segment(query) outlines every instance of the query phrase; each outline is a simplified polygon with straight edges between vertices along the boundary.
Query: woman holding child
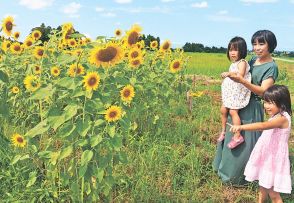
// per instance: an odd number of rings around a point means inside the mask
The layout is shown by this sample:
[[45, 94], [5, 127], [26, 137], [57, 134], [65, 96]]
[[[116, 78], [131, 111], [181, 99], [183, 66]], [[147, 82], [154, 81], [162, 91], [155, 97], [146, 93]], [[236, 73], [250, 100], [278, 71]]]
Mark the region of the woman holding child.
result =
[[[242, 124], [260, 122], [264, 120], [264, 113], [263, 106], [261, 102], [261, 99], [265, 91], [274, 84], [278, 76], [278, 68], [271, 55], [277, 45], [276, 37], [270, 30], [260, 30], [253, 34], [251, 41], [255, 55], [249, 62], [251, 75], [252, 79], [251, 83], [247, 80], [236, 74], [230, 74], [228, 77], [234, 81], [242, 84], [251, 91], [251, 95], [249, 103], [247, 106], [239, 110], [239, 115]], [[214, 170], [216, 171], [223, 181], [235, 185], [242, 185], [246, 183], [244, 176], [244, 171], [246, 164], [255, 145], [261, 134], [261, 131], [240, 131], [245, 141], [235, 148], [231, 149], [227, 147], [228, 143], [232, 140], [233, 134], [229, 131], [229, 127], [226, 128], [225, 138], [222, 142], [218, 142], [217, 150], [213, 165]], [[231, 117], [229, 115], [228, 123], [232, 123]]]

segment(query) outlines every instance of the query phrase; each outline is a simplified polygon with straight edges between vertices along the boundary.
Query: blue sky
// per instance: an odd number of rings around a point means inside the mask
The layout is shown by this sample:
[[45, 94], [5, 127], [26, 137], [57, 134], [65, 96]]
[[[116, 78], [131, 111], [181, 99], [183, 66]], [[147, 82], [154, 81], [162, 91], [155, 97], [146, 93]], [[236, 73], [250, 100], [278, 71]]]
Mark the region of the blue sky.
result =
[[187, 42], [201, 43], [206, 46], [226, 47], [230, 39], [235, 36], [239, 36], [244, 37], [247, 42], [249, 50], [251, 49], [250, 40], [253, 33], [258, 30], [263, 29], [269, 29], [275, 33], [278, 41], [278, 45], [276, 50], [281, 50], [294, 51], [294, 0], [209, 0], [205, 1], [197, 0], [88, 0], [0, 0], [0, 16], [1, 20], [8, 15], [14, 16], [16, 26], [13, 31], [21, 31], [21, 40], [30, 33], [31, 28], [38, 26], [42, 23], [55, 28], [59, 25], [68, 22], [72, 22], [76, 30], [87, 35], [93, 39], [97, 36], [113, 36], [114, 30], [118, 28], [124, 31], [128, 30], [134, 23], [140, 24], [143, 28], [143, 33], [160, 37], [161, 41], [169, 39], [175, 48], [183, 45]]

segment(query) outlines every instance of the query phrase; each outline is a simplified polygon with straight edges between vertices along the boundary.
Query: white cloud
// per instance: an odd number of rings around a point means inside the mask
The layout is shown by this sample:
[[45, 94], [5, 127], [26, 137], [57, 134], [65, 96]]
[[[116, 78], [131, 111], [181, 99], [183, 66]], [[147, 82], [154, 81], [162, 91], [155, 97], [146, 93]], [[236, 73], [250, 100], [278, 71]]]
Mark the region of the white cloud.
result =
[[274, 3], [278, 1], [279, 0], [242, 0], [240, 1], [246, 4], [261, 3]]
[[243, 19], [236, 17], [230, 16], [228, 15], [228, 11], [226, 10], [222, 10], [220, 11], [215, 15], [211, 15], [209, 16], [209, 20], [217, 22], [221, 22], [234, 23], [245, 21]]
[[202, 1], [204, 2], [196, 3], [191, 4], [191, 7], [198, 8], [207, 8], [208, 7], [208, 3], [206, 1]]
[[123, 4], [131, 3], [133, 1], [131, 0], [115, 0], [116, 3]]
[[94, 9], [98, 12], [103, 12], [105, 9], [102, 7], [97, 7]]
[[64, 13], [69, 15], [69, 17], [74, 18], [78, 18], [80, 17], [78, 13], [80, 8], [81, 8], [81, 4], [73, 2], [68, 5], [64, 6], [63, 10], [63, 14]]
[[289, 2], [294, 4], [294, 0], [289, 0], [291, 1]]
[[33, 10], [40, 9], [51, 6], [54, 1], [55, 0], [20, 0], [19, 3], [21, 5]]

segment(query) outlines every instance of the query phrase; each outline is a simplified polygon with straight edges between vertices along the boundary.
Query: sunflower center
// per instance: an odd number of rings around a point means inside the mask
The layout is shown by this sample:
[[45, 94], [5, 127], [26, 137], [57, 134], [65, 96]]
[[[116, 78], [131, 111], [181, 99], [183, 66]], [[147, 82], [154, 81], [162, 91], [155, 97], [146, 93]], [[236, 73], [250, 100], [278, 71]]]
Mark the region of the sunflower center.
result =
[[37, 38], [39, 38], [39, 33], [34, 33], [34, 37]]
[[128, 39], [128, 44], [131, 45], [136, 44], [139, 38], [139, 34], [138, 33], [134, 31], [135, 32], [130, 33]]
[[130, 90], [128, 89], [123, 92], [124, 97], [129, 97], [130, 95]]
[[58, 70], [56, 68], [54, 71], [55, 74], [58, 74]]
[[27, 46], [31, 46], [32, 44], [32, 42], [31, 41], [27, 41], [26, 44]]
[[7, 22], [5, 26], [6, 28], [6, 30], [11, 31], [13, 27], [13, 26], [12, 22]]
[[75, 69], [75, 72], [78, 74], [82, 73], [81, 72], [81, 67], [80, 69], [79, 67]]
[[178, 69], [180, 66], [180, 64], [177, 60], [173, 65], [174, 70], [175, 69]]
[[23, 141], [24, 141], [22, 137], [17, 137], [17, 139], [16, 139], [18, 143], [23, 143]]
[[9, 48], [10, 48], [11, 44], [9, 43], [7, 43], [6, 47]]
[[133, 59], [132, 64], [136, 66], [139, 65], [140, 65], [140, 61], [138, 60], [134, 60]]
[[38, 50], [37, 54], [40, 56], [43, 56], [44, 51], [42, 50]]
[[117, 112], [115, 111], [111, 111], [109, 114], [110, 119], [111, 118], [115, 118], [117, 114]]
[[37, 65], [35, 68], [36, 71], [39, 71], [40, 69], [39, 65], [38, 67]]
[[116, 31], [116, 35], [118, 36], [122, 34], [121, 33], [120, 31]]
[[88, 81], [88, 85], [91, 86], [92, 86], [96, 85], [97, 81], [98, 80], [94, 77], [91, 77]]
[[105, 49], [100, 50], [97, 54], [96, 56], [99, 61], [105, 62], [109, 62], [115, 58], [117, 54], [117, 49], [113, 47], [109, 46], [111, 47], [108, 47]]
[[135, 51], [131, 53], [131, 57], [133, 58], [137, 58], [139, 55], [140, 54], [136, 51]]
[[17, 34], [16, 32], [15, 37], [18, 38], [19, 36], [18, 32]]
[[14, 50], [16, 51], [20, 51], [21, 50], [20, 46], [16, 45], [15, 47], [14, 45]]
[[167, 50], [169, 47], [170, 46], [169, 43], [165, 42], [167, 43], [164, 43], [162, 48], [165, 50]]
[[37, 86], [38, 88], [38, 82], [36, 81], [32, 81], [31, 86], [36, 88]]
[[71, 34], [72, 34], [72, 29], [70, 29], [66, 32], [65, 37], [65, 39], [69, 39]]

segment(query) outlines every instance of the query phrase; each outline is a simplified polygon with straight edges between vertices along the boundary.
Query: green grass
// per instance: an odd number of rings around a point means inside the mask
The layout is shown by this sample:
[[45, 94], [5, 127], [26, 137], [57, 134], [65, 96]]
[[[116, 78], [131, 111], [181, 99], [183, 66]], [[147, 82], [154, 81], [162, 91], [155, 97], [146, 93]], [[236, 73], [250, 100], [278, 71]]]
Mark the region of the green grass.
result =
[[[256, 183], [244, 188], [236, 188], [223, 184], [217, 174], [213, 172], [211, 167], [216, 148], [216, 137], [219, 130], [220, 121], [219, 117], [220, 97], [220, 81], [219, 74], [227, 70], [229, 63], [224, 54], [187, 53], [191, 58], [188, 66], [187, 73], [191, 82], [193, 78], [193, 74], [197, 75], [196, 79], [195, 86], [191, 85], [191, 91], [206, 91], [203, 97], [193, 99], [193, 111], [189, 113], [185, 100], [185, 94], [175, 105], [174, 109], [166, 110], [169, 116], [160, 119], [160, 125], [165, 126], [160, 134], [152, 134], [144, 133], [130, 137], [130, 141], [125, 148], [129, 158], [129, 162], [127, 167], [123, 166], [116, 169], [117, 174], [127, 174], [128, 179], [117, 186], [114, 201], [147, 202], [246, 202], [255, 202], [257, 197], [258, 187]], [[281, 77], [277, 82], [289, 85], [292, 90], [294, 73], [289, 71], [292, 66], [285, 62], [277, 61], [280, 68]], [[284, 202], [292, 202], [294, 195], [282, 195]], [[293, 152], [293, 145], [290, 144], [290, 152]]]

